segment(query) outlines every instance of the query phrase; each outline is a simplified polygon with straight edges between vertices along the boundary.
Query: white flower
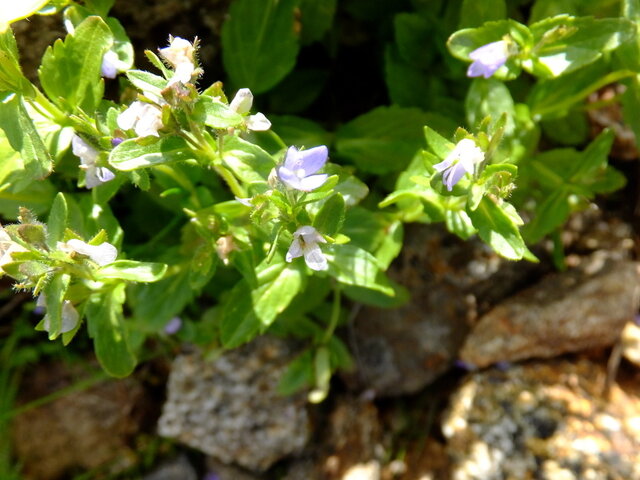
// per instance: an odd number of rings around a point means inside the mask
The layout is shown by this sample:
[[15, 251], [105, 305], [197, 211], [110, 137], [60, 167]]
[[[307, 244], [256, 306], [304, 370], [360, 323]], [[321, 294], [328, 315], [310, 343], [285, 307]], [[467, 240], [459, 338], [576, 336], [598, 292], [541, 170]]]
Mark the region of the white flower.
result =
[[117, 117], [117, 123], [120, 128], [124, 130], [128, 130], [133, 129], [138, 137], [153, 136], [159, 136], [158, 130], [163, 127], [162, 118], [162, 112], [158, 107], [151, 104], [140, 101], [134, 101], [130, 106]]
[[[243, 88], [238, 91], [229, 105], [230, 109], [242, 115], [247, 114], [251, 109], [253, 101], [253, 95], [249, 88]], [[249, 115], [245, 123], [246, 127], [250, 130], [255, 131], [264, 131], [269, 130], [271, 126], [271, 122], [267, 119], [265, 115], [259, 112], [254, 115]]]
[[448, 191], [452, 190], [454, 185], [467, 173], [473, 174], [476, 166], [484, 160], [484, 153], [476, 144], [472, 139], [465, 138], [461, 140], [443, 161], [433, 166], [437, 172], [443, 172], [443, 184], [447, 187]]
[[290, 262], [295, 258], [303, 256], [308, 267], [316, 271], [328, 270], [328, 264], [326, 258], [319, 247], [318, 243], [326, 243], [326, 241], [313, 226], [304, 226], [297, 229], [293, 234], [294, 238], [286, 255], [286, 261]]
[[196, 69], [194, 62], [194, 47], [191, 43], [184, 39], [179, 37], [171, 37], [169, 46], [158, 50], [160, 54], [174, 69], [174, 74], [169, 81], [168, 85], [180, 82], [184, 84], [190, 83], [193, 75]]
[[105, 167], [101, 167], [97, 166], [97, 160], [99, 156], [99, 152], [87, 143], [78, 135], [74, 135], [72, 139], [72, 150], [73, 154], [80, 158], [80, 168], [85, 170], [85, 179], [86, 187], [90, 189], [109, 181], [115, 178], [115, 174]]
[[314, 174], [324, 166], [328, 158], [328, 148], [323, 145], [305, 150], [299, 150], [294, 146], [290, 146], [286, 152], [284, 161], [282, 166], [277, 167], [277, 175], [279, 179], [289, 187], [300, 191], [309, 192], [322, 186], [328, 180], [328, 174]]
[[[69, 300], [65, 300], [62, 305], [61, 316], [62, 323], [60, 333], [66, 333], [76, 328], [79, 321], [79, 314], [73, 305]], [[42, 309], [46, 309], [46, 297], [42, 292], [39, 296], [36, 302], [36, 307]], [[43, 319], [45, 332], [51, 333], [51, 323], [49, 315], [46, 313]]]
[[104, 242], [99, 245], [90, 245], [83, 241], [76, 239], [72, 239], [65, 242], [58, 242], [57, 247], [60, 250], [67, 253], [75, 252], [86, 256], [99, 265], [103, 266], [113, 262], [117, 256], [117, 249], [111, 244]]

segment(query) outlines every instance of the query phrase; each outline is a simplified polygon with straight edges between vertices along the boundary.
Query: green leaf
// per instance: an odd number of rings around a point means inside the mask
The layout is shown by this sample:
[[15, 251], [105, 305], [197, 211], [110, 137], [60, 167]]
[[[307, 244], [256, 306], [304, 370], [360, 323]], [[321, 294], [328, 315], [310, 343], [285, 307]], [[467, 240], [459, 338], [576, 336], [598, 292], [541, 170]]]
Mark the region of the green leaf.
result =
[[473, 235], [477, 232], [469, 216], [465, 210], [451, 209], [446, 209], [444, 215], [446, 228], [447, 226], [448, 231], [455, 234], [464, 240], [468, 240]]
[[266, 182], [269, 174], [275, 166], [275, 161], [268, 153], [258, 146], [235, 136], [225, 138], [223, 153], [223, 159], [224, 163], [234, 174], [237, 178], [246, 183], [262, 183]]
[[297, 357], [288, 365], [287, 369], [282, 376], [279, 382], [277, 390], [280, 395], [291, 395], [309, 386], [313, 383], [314, 376], [313, 359], [313, 351], [308, 349]]
[[52, 169], [52, 160], [50, 155], [26, 109], [21, 97], [17, 95], [10, 95], [0, 102], [0, 126], [4, 131], [9, 142], [14, 151], [20, 152], [26, 175], [31, 179], [38, 180], [48, 176]]
[[280, 263], [267, 267], [259, 266], [258, 281], [258, 287], [252, 290], [246, 280], [241, 280], [231, 291], [223, 305], [222, 310], [221, 341], [226, 348], [234, 348], [250, 340], [258, 333], [268, 328], [275, 319], [289, 304], [301, 288], [303, 283], [303, 278], [300, 268], [295, 264]]
[[277, 132], [285, 144], [303, 146], [326, 145], [332, 143], [332, 135], [328, 132], [319, 124], [306, 118], [289, 115], [270, 115], [269, 119], [272, 123], [272, 127], [273, 131]]
[[381, 174], [399, 171], [405, 168], [423, 144], [422, 129], [426, 121], [426, 116], [421, 110], [412, 108], [393, 107], [379, 107], [359, 117], [344, 125], [338, 130], [336, 140], [336, 151], [341, 157], [345, 157], [354, 162], [359, 169], [366, 172]]
[[98, 361], [106, 372], [115, 377], [124, 377], [130, 375], [136, 366], [137, 361], [129, 342], [128, 334], [123, 315], [122, 308], [125, 298], [125, 284], [120, 284], [108, 292], [90, 295], [85, 310], [89, 332], [94, 341], [95, 350]]
[[432, 62], [434, 50], [429, 48], [425, 48], [425, 45], [429, 45], [433, 40], [434, 33], [433, 24], [426, 20], [422, 15], [414, 13], [399, 13], [394, 18], [394, 27], [395, 39], [399, 53], [403, 60], [410, 65], [423, 69], [428, 68]]
[[302, 25], [301, 40], [302, 44], [307, 44], [321, 40], [327, 30], [331, 27], [335, 13], [337, 0], [300, 0], [298, 7], [300, 10], [300, 21]]
[[167, 163], [191, 159], [195, 156], [191, 151], [186, 141], [182, 137], [173, 136], [171, 137], [163, 137], [151, 144], [141, 144], [137, 138], [126, 140], [117, 146], [110, 152], [109, 159], [109, 163], [118, 170], [124, 171], [128, 171]]
[[529, 243], [536, 243], [546, 235], [552, 232], [566, 221], [570, 213], [570, 208], [568, 200], [568, 195], [566, 189], [561, 189], [551, 193], [545, 199], [536, 209], [534, 218], [523, 228], [523, 234]]
[[574, 71], [598, 60], [604, 53], [615, 49], [625, 42], [631, 39], [635, 32], [635, 25], [625, 18], [613, 18], [597, 19], [586, 17], [577, 18], [566, 15], [560, 15], [552, 18], [548, 18], [534, 24], [530, 28], [536, 44], [534, 50], [533, 62], [531, 66], [525, 62], [525, 67], [533, 74], [545, 77], [556, 77]]
[[228, 20], [224, 23], [222, 31], [222, 50], [225, 69], [236, 86], [249, 88], [255, 93], [265, 92], [282, 80], [294, 67], [299, 47], [294, 27], [294, 12], [297, 0], [236, 0], [231, 5], [228, 15]]
[[511, 260], [518, 260], [522, 258], [528, 250], [525, 245], [517, 226], [509, 215], [489, 197], [484, 197], [476, 210], [467, 212], [474, 226], [478, 229], [478, 233], [481, 239], [494, 249], [499, 255]]
[[63, 240], [64, 232], [67, 226], [67, 205], [65, 197], [63, 193], [59, 192], [55, 198], [47, 221], [47, 243], [50, 248], [55, 248], [57, 242]]
[[370, 253], [362, 249], [352, 245], [338, 245], [333, 248], [333, 253], [326, 254], [329, 264], [329, 274], [338, 281], [346, 285], [352, 285], [374, 290], [389, 296], [393, 296], [395, 292], [388, 279], [381, 271], [378, 263], [375, 257]]
[[168, 81], [164, 78], [146, 71], [136, 70], [129, 70], [126, 74], [127, 77], [132, 84], [141, 91], [153, 93], [159, 97], [162, 97], [162, 90], [166, 88]]
[[506, 4], [505, 0], [484, 0], [480, 1], [474, 0], [464, 0], [460, 10], [460, 17], [459, 28], [477, 27], [488, 21], [503, 20], [506, 16]]
[[138, 282], [155, 282], [161, 279], [165, 274], [168, 266], [162, 263], [144, 262], [129, 260], [117, 260], [99, 269], [96, 273], [98, 277], [106, 279], [119, 279]]
[[343, 197], [338, 192], [326, 200], [314, 219], [313, 226], [322, 234], [327, 235], [332, 237], [339, 232], [345, 219], [346, 205]]
[[70, 277], [68, 274], [60, 273], [55, 275], [44, 287], [42, 291], [45, 295], [46, 301], [46, 314], [49, 319], [49, 339], [54, 340], [60, 335], [62, 326], [62, 309], [64, 298], [70, 283]]
[[[33, 86], [29, 80], [23, 74], [19, 61], [19, 57], [16, 40], [11, 29], [2, 32], [0, 27], [0, 91], [10, 91], [19, 93], [31, 97], [35, 95], [35, 91]], [[0, 8], [0, 16], [2, 10]]]
[[467, 94], [465, 102], [465, 106], [468, 124], [475, 129], [487, 116], [491, 117], [490, 130], [499, 121], [502, 115], [506, 114], [505, 134], [509, 135], [514, 129], [515, 108], [513, 99], [509, 90], [504, 83], [492, 78], [487, 79], [479, 78], [473, 80]]
[[451, 142], [442, 136], [437, 132], [425, 124], [424, 129], [425, 137], [428, 145], [435, 154], [439, 159], [443, 159], [447, 157], [451, 151], [455, 148], [455, 144]]
[[199, 122], [216, 129], [224, 129], [236, 127], [244, 124], [244, 117], [233, 110], [223, 103], [208, 96], [201, 95], [196, 102], [194, 109], [194, 118]]
[[78, 107], [89, 114], [94, 112], [102, 98], [105, 84], [101, 78], [101, 68], [103, 56], [113, 43], [113, 36], [110, 29], [100, 17], [92, 16], [83, 21], [76, 29], [73, 34], [69, 34], [64, 41], [58, 40], [47, 49], [38, 72], [43, 89], [54, 102], [63, 108], [68, 105], [73, 112]]

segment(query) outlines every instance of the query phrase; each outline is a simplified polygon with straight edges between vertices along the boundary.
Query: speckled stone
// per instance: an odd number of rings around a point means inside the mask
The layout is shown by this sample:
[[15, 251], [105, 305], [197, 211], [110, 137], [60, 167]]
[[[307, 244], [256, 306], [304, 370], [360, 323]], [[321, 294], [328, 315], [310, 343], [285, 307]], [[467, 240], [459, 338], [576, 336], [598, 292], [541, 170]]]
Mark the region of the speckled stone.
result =
[[442, 424], [443, 433], [447, 439], [447, 449], [453, 463], [451, 479], [456, 480], [516, 480], [640, 479], [640, 390], [636, 379], [623, 385], [613, 383], [608, 402], [601, 395], [606, 373], [605, 367], [584, 359], [574, 361], [560, 360], [519, 365], [504, 371], [493, 369], [469, 375], [452, 397]]
[[638, 263], [627, 260], [614, 260], [604, 252], [596, 252], [581, 262], [578, 268], [548, 276], [538, 283], [501, 303], [481, 317], [468, 336], [460, 353], [461, 360], [476, 367], [484, 367], [500, 361], [514, 361], [531, 358], [548, 358], [571, 352], [576, 352], [589, 348], [609, 346], [617, 340], [626, 322], [633, 317], [639, 306], [640, 273]]
[[205, 361], [200, 354], [179, 355], [173, 362], [167, 388], [167, 399], [158, 423], [158, 431], [160, 435], [173, 438], [214, 457], [225, 463], [234, 463], [254, 471], [263, 471], [279, 459], [301, 450], [307, 442], [309, 428], [304, 396], [284, 397], [277, 394], [276, 389], [279, 381], [293, 355], [286, 342], [274, 338], [262, 337], [236, 350], [227, 352], [213, 361]]

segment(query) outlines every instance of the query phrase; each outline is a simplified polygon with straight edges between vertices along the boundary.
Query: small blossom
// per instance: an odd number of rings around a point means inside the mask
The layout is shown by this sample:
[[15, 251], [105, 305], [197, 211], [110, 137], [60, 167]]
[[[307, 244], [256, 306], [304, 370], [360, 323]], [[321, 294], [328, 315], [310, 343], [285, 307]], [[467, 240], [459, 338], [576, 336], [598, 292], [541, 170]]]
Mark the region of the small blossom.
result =
[[194, 47], [192, 43], [180, 37], [171, 37], [169, 46], [158, 50], [160, 54], [174, 69], [174, 74], [168, 84], [171, 85], [178, 82], [185, 84], [190, 83], [196, 69], [194, 62]]
[[277, 169], [278, 178], [289, 187], [301, 191], [308, 192], [318, 188], [326, 182], [328, 175], [324, 174], [312, 175], [323, 167], [327, 160], [328, 154], [328, 148], [323, 145], [306, 150], [299, 151], [295, 146], [289, 147], [285, 156], [284, 164]]
[[[243, 88], [238, 91], [229, 105], [230, 109], [242, 115], [247, 114], [251, 109], [253, 101], [253, 95], [249, 88]], [[254, 115], [249, 115], [246, 121], [246, 125], [249, 130], [256, 131], [265, 131], [270, 129], [271, 123], [264, 114], [259, 112]]]
[[308, 267], [316, 271], [328, 270], [328, 264], [326, 258], [319, 247], [318, 243], [326, 243], [326, 241], [313, 226], [304, 226], [297, 229], [293, 234], [294, 238], [286, 255], [286, 261], [290, 262], [295, 258], [303, 256]]
[[120, 128], [124, 130], [128, 130], [133, 129], [138, 137], [153, 136], [159, 136], [158, 130], [163, 127], [162, 118], [162, 111], [157, 107], [151, 104], [140, 101], [134, 101], [130, 106], [117, 117], [117, 123]]
[[[64, 300], [62, 306], [61, 317], [62, 323], [60, 333], [66, 333], [73, 330], [77, 327], [79, 320], [79, 315], [73, 304], [68, 300]], [[46, 297], [42, 292], [39, 296], [36, 302], [36, 311], [40, 311], [42, 312], [46, 311]], [[45, 314], [43, 321], [45, 331], [51, 333], [51, 323], [49, 315]]]
[[99, 245], [91, 245], [77, 239], [72, 239], [65, 242], [58, 242], [57, 247], [58, 249], [67, 253], [71, 253], [74, 252], [86, 256], [99, 265], [103, 266], [113, 262], [117, 256], [117, 249], [111, 244], [104, 242]]
[[72, 139], [72, 150], [73, 154], [80, 158], [81, 163], [80, 168], [85, 170], [85, 179], [86, 187], [90, 189], [109, 181], [115, 179], [115, 174], [105, 167], [101, 167], [96, 164], [99, 156], [99, 152], [77, 135], [74, 135]]
[[229, 266], [229, 256], [233, 250], [237, 250], [233, 237], [230, 235], [222, 236], [216, 240], [215, 250], [219, 257], [222, 261], [225, 266]]
[[117, 53], [112, 50], [108, 50], [104, 55], [102, 60], [101, 69], [101, 76], [107, 78], [114, 79], [117, 75], [120, 64], [121, 63], [117, 54]]
[[501, 67], [505, 64], [509, 57], [509, 48], [507, 42], [501, 40], [487, 44], [476, 49], [469, 54], [469, 58], [474, 62], [468, 67], [467, 74], [468, 77], [480, 77], [489, 78]]
[[443, 183], [447, 188], [449, 192], [466, 173], [474, 174], [475, 166], [484, 160], [484, 152], [477, 146], [473, 140], [467, 138], [460, 141], [444, 160], [434, 166], [435, 170], [439, 172], [443, 172]]
[[170, 319], [164, 327], [164, 332], [169, 335], [173, 335], [177, 333], [181, 328], [183, 323], [181, 318], [177, 316]]

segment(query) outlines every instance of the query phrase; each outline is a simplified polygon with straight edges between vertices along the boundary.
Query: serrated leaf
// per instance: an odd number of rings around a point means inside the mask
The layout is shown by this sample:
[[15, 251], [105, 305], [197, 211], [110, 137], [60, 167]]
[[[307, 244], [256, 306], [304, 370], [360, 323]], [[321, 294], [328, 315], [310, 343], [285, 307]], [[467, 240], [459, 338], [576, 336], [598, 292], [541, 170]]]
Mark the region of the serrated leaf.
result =
[[299, 48], [298, 40], [294, 28], [294, 10], [297, 0], [237, 0], [232, 3], [222, 30], [222, 50], [225, 69], [236, 86], [249, 88], [255, 93], [261, 93], [273, 87], [293, 69]]
[[58, 39], [45, 53], [38, 74], [43, 88], [51, 100], [63, 108], [68, 105], [73, 111], [77, 106], [86, 112], [93, 113], [102, 98], [104, 90], [104, 83], [101, 77], [101, 68], [103, 56], [113, 43], [113, 36], [110, 29], [100, 17], [92, 16], [82, 22], [76, 29], [73, 34], [69, 34], [64, 41]]

